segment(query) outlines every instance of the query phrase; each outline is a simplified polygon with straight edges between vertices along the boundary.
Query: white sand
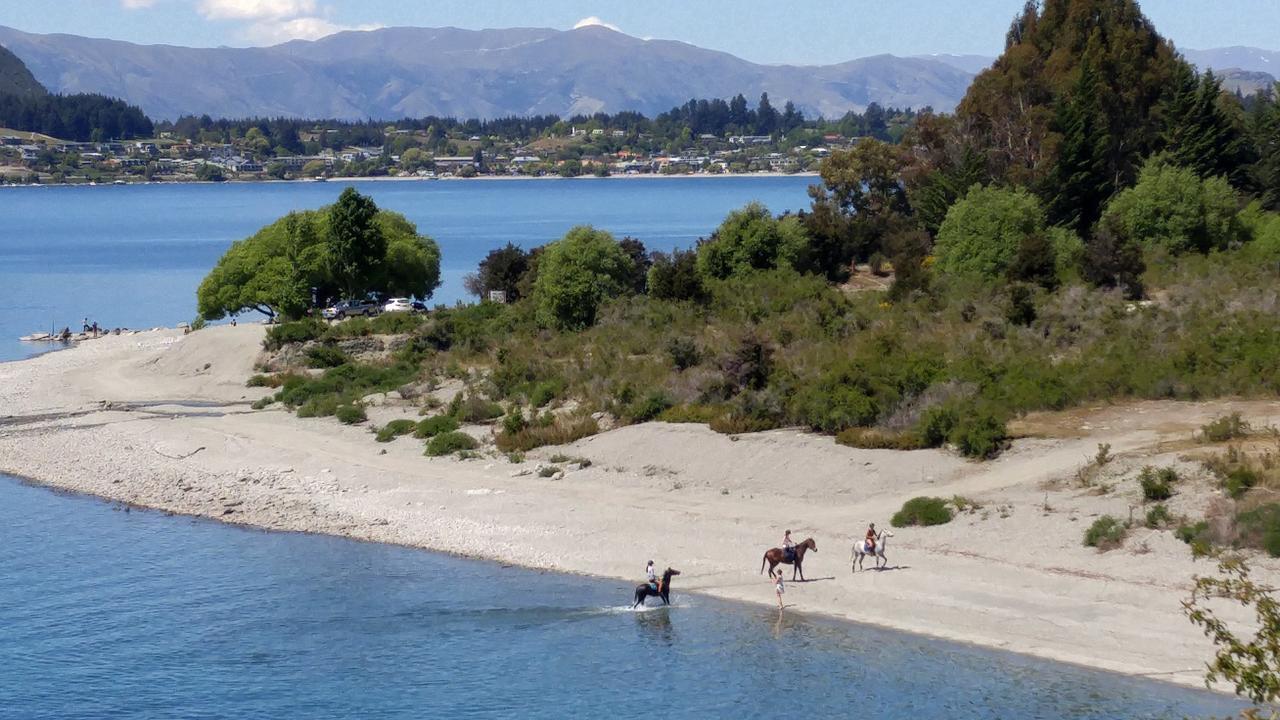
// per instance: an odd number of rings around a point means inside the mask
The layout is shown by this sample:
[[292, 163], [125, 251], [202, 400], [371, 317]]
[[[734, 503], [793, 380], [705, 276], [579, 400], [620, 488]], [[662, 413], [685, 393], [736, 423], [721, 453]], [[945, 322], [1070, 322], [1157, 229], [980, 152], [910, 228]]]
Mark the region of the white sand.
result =
[[[1193, 430], [1212, 417], [1237, 409], [1260, 424], [1280, 420], [1280, 403], [1146, 403], [1037, 419], [1063, 438], [1020, 441], [996, 462], [972, 464], [944, 451], [863, 451], [838, 446], [829, 438], [783, 430], [731, 439], [697, 426], [650, 424], [616, 430], [563, 448], [537, 450], [520, 466], [499, 457], [467, 461], [423, 458], [421, 440], [374, 443], [368, 427], [345, 427], [330, 419], [298, 419], [280, 410], [252, 411], [247, 405], [270, 391], [244, 387], [259, 349], [261, 326], [209, 328], [185, 337], [176, 330], [110, 337], [0, 368], [0, 471], [120, 501], [270, 528], [322, 532], [446, 551], [540, 568], [638, 580], [649, 558], [684, 571], [673, 588], [765, 604], [776, 602], [771, 585], [759, 571], [763, 550], [779, 544], [784, 528], [816, 540], [819, 551], [805, 562], [809, 582], [789, 584], [786, 600], [797, 611], [814, 612], [1138, 675], [1200, 685], [1211, 646], [1180, 612], [1194, 573], [1212, 571], [1168, 531], [1135, 530], [1123, 549], [1101, 554], [1080, 544], [1085, 527], [1099, 514], [1143, 516], [1134, 474], [1143, 464], [1181, 464], [1191, 474], [1170, 504], [1172, 511], [1197, 515], [1216, 493], [1193, 463], [1178, 460]], [[905, 499], [922, 494], [971, 497], [984, 507], [939, 528], [896, 530], [888, 546], [889, 571], [850, 573], [850, 546], [872, 520], [882, 528]], [[1115, 490], [1103, 496], [1079, 487], [1070, 478], [1107, 441], [1120, 457], [1103, 470]], [[555, 452], [589, 458], [592, 466], [545, 479], [533, 471]], [[1280, 581], [1280, 564], [1260, 557], [1255, 564], [1264, 581]], [[378, 407], [370, 412], [376, 422], [417, 413], [411, 408]]]

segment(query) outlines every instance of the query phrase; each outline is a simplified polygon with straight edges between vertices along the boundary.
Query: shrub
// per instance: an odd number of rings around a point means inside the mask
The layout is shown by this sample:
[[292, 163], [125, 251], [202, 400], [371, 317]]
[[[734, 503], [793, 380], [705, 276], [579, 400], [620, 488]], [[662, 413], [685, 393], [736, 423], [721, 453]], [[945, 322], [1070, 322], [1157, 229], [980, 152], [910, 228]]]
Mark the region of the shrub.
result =
[[920, 526], [931, 526], [945, 524], [953, 519], [953, 514], [945, 499], [934, 497], [917, 497], [906, 501], [900, 510], [891, 517], [891, 525], [895, 527]]
[[539, 477], [546, 478], [552, 477], [562, 470], [554, 465], [542, 466], [538, 471]]
[[450, 413], [460, 421], [464, 423], [484, 423], [503, 416], [504, 411], [501, 405], [495, 402], [487, 400], [474, 394], [469, 394], [455, 406], [451, 404]]
[[1007, 430], [1005, 423], [989, 412], [983, 411], [975, 411], [968, 414], [963, 414], [958, 417], [949, 437], [950, 442], [965, 456], [978, 459], [989, 459], [999, 454], [1006, 444]]
[[767, 270], [783, 267], [792, 267], [806, 248], [807, 238], [799, 219], [793, 216], [776, 219], [762, 203], [752, 202], [743, 208], [730, 213], [709, 238], [699, 244], [697, 251], [697, 268], [700, 275], [707, 279], [722, 279], [759, 270]]
[[565, 391], [565, 382], [561, 379], [556, 379], [552, 380], [546, 380], [536, 383], [530, 390], [528, 394], [528, 399], [531, 406], [537, 408], [545, 406]]
[[423, 419], [417, 423], [413, 436], [420, 439], [430, 438], [457, 430], [459, 426], [457, 419], [449, 415], [437, 415]]
[[690, 250], [677, 250], [669, 254], [660, 252], [653, 253], [653, 262], [648, 271], [647, 280], [648, 293], [652, 298], [663, 300], [700, 302], [705, 300], [708, 294], [697, 269], [697, 252]]
[[574, 227], [560, 240], [546, 246], [539, 258], [533, 292], [539, 322], [546, 326], [562, 329], [583, 329], [594, 324], [599, 306], [606, 299], [626, 292], [635, 269], [634, 262], [609, 233], [586, 226]]
[[1113, 549], [1121, 545], [1127, 533], [1127, 527], [1120, 520], [1108, 515], [1104, 515], [1096, 520], [1085, 532], [1083, 542], [1085, 546], [1094, 547], [1101, 551]]
[[992, 280], [1004, 277], [1014, 262], [1020, 247], [1027, 236], [1043, 232], [1044, 226], [1044, 212], [1035, 196], [1020, 188], [1010, 189], [977, 185], [951, 207], [938, 231], [936, 247], [937, 266], [941, 272]]
[[333, 345], [325, 344], [316, 344], [308, 347], [305, 353], [308, 367], [315, 368], [331, 368], [341, 366], [349, 361], [349, 357], [342, 351]]
[[251, 404], [251, 409], [258, 410], [264, 409], [273, 403], [274, 401], [272, 397], [269, 396], [258, 399]]
[[335, 414], [340, 404], [338, 396], [334, 394], [314, 395], [297, 408], [297, 417], [302, 418], [331, 416]]
[[1143, 496], [1145, 501], [1165, 501], [1174, 495], [1172, 485], [1177, 479], [1176, 471], [1171, 468], [1163, 468], [1158, 471], [1149, 466], [1145, 466], [1138, 477]]
[[1244, 466], [1234, 468], [1228, 471], [1223, 481], [1224, 492], [1233, 499], [1239, 499], [1259, 483], [1259, 475], [1253, 470]]
[[1125, 240], [1163, 249], [1173, 254], [1224, 249], [1243, 238], [1243, 229], [1238, 219], [1237, 198], [1225, 178], [1200, 178], [1194, 170], [1173, 165], [1166, 156], [1157, 156], [1148, 160], [1141, 170], [1136, 185], [1118, 193], [1109, 203], [1102, 220]]
[[413, 421], [408, 419], [395, 419], [382, 427], [376, 432], [376, 442], [389, 442], [397, 437], [408, 434], [413, 433], [418, 424]]
[[1146, 515], [1146, 527], [1152, 529], [1157, 529], [1167, 526], [1172, 522], [1173, 518], [1164, 504], [1157, 504], [1148, 511]]
[[1183, 524], [1178, 527], [1175, 532], [1175, 536], [1180, 540], [1190, 545], [1200, 542], [1207, 545], [1208, 541], [1209, 523], [1203, 520], [1193, 524]]
[[724, 415], [725, 411], [724, 407], [713, 405], [689, 404], [683, 404], [668, 408], [658, 415], [657, 419], [663, 422], [676, 423], [707, 424]]
[[696, 344], [691, 338], [683, 337], [673, 337], [668, 342], [666, 348], [668, 354], [671, 358], [674, 366], [678, 371], [683, 371], [698, 364], [701, 360], [701, 354]]
[[499, 433], [496, 438], [497, 447], [504, 452], [528, 451], [538, 447], [550, 445], [563, 445], [600, 432], [596, 421], [590, 417], [580, 417], [575, 419], [567, 419], [561, 418], [548, 425], [530, 425], [516, 434]]
[[391, 335], [408, 334], [414, 332], [425, 323], [425, 319], [420, 315], [408, 312], [390, 312], [380, 314], [369, 321], [369, 327], [374, 334]]
[[1237, 412], [1230, 415], [1218, 418], [1202, 426], [1200, 434], [1200, 439], [1205, 442], [1214, 443], [1243, 438], [1249, 435], [1251, 428], [1250, 424], [1242, 418], [1241, 414]]
[[622, 415], [625, 420], [631, 423], [643, 423], [654, 419], [674, 404], [664, 392], [656, 390], [650, 392], [641, 399], [628, 405], [623, 411]]
[[513, 435], [525, 429], [529, 425], [520, 407], [513, 405], [506, 415], [502, 419], [502, 432]]
[[1272, 557], [1280, 557], [1280, 504], [1270, 503], [1238, 514], [1236, 518], [1240, 534], [1239, 541], [1243, 546], [1263, 549]]
[[367, 416], [363, 406], [356, 404], [345, 404], [337, 407], [334, 413], [337, 419], [344, 424], [355, 424], [363, 422], [367, 420]]
[[847, 446], [864, 449], [914, 450], [926, 447], [918, 435], [910, 431], [896, 432], [883, 430], [876, 428], [849, 428], [836, 434], [836, 442]]
[[263, 341], [264, 348], [269, 351], [275, 351], [288, 344], [301, 343], [320, 338], [328, 329], [325, 323], [318, 319], [310, 318], [301, 320], [273, 325], [268, 328]]
[[442, 456], [451, 454], [459, 451], [474, 450], [479, 444], [471, 435], [458, 431], [440, 433], [431, 438], [426, 445], [425, 454], [429, 456]]
[[273, 375], [255, 374], [249, 378], [246, 383], [246, 387], [264, 387], [275, 388], [280, 386], [283, 381], [279, 376]]

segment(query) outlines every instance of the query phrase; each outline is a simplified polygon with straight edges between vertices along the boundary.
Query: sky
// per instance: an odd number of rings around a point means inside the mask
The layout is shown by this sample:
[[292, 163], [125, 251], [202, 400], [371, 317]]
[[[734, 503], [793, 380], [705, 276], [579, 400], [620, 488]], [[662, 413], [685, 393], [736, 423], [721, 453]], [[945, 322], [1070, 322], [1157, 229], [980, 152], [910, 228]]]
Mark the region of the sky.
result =
[[[568, 29], [580, 24], [605, 24], [637, 37], [679, 40], [762, 63], [827, 64], [883, 53], [906, 55], [938, 53], [996, 55], [1002, 49], [1004, 33], [1023, 0], [701, 0], [472, 0], [463, 3], [440, 0], [0, 0], [0, 24], [35, 33], [66, 33], [146, 43], [204, 46], [266, 45], [297, 38], [312, 39], [344, 29], [369, 29], [387, 26], [452, 26], [471, 29], [521, 26]], [[1201, 49], [1237, 45], [1280, 49], [1280, 0], [1143, 0], [1141, 6], [1160, 31], [1180, 47]]]

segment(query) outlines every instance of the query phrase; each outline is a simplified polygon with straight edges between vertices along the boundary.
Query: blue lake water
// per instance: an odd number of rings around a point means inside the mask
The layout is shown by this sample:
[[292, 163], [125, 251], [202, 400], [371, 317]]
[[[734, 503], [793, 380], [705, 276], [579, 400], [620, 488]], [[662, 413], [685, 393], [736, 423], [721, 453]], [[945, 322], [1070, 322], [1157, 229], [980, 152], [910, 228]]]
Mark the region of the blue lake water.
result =
[[94, 499], [57, 493], [0, 476], [0, 717], [28, 720], [94, 718], [566, 718], [656, 714], [662, 718], [778, 718], [1119, 719], [1227, 716], [1240, 705], [1222, 696], [891, 632], [680, 594], [677, 580], [673, 609], [625, 611], [630, 584], [521, 570], [407, 549], [315, 536], [264, 532], [115, 506]]
[[26, 356], [46, 348], [16, 343], [19, 336], [68, 326], [77, 331], [86, 316], [106, 327], [145, 327], [191, 320], [195, 314], [195, 287], [229, 245], [292, 210], [314, 208], [333, 202], [348, 183], [371, 195], [380, 206], [402, 213], [441, 245], [443, 283], [433, 300], [450, 304], [465, 297], [462, 280], [490, 250], [509, 242], [529, 248], [558, 238], [576, 224], [591, 224], [622, 236], [631, 235], [660, 250], [689, 245], [712, 231], [729, 211], [757, 199], [776, 212], [806, 208], [809, 177], [692, 178], [323, 183], [211, 184], [6, 188], [0, 191], [0, 334], [0, 360]]

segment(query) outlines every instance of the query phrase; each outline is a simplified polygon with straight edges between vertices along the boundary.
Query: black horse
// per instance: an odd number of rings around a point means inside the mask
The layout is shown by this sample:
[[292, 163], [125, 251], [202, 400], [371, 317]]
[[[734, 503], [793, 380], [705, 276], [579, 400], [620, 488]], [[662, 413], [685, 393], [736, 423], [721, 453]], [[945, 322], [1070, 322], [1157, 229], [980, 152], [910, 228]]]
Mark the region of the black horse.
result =
[[647, 582], [637, 586], [635, 592], [633, 608], [644, 604], [646, 599], [651, 596], [655, 596], [660, 597], [665, 605], [670, 605], [670, 585], [672, 576], [682, 574], [677, 570], [667, 568], [664, 572], [659, 586], [661, 590], [654, 590]]

